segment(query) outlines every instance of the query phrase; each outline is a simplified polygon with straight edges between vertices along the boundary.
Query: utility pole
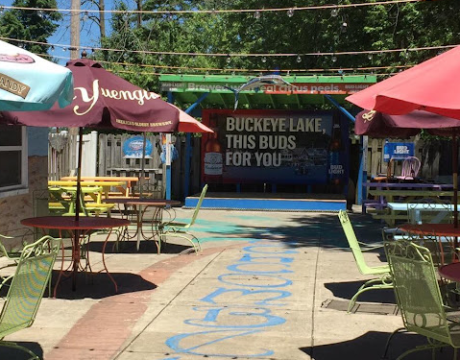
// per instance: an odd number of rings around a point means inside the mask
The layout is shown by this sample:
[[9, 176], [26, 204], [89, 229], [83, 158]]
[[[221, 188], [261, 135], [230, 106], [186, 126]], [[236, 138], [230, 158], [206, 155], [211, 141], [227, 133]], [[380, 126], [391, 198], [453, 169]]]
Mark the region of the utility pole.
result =
[[141, 28], [142, 20], [142, 12], [141, 14], [142, 8], [142, 1], [140, 0], [136, 0], [138, 13], [137, 20], [137, 27], [140, 28]]
[[80, 34], [80, 0], [72, 0], [71, 5], [71, 10], [72, 10], [71, 14], [70, 35], [71, 39], [70, 40], [71, 44], [70, 55], [71, 60], [79, 58]]
[[[80, 40], [80, 0], [71, 0], [71, 8], [70, 39], [70, 59], [72, 60], [80, 58], [79, 52]], [[74, 145], [70, 147], [69, 166], [69, 172], [78, 169], [78, 173], [76, 174], [79, 180], [81, 179], [80, 173], [81, 171], [78, 165], [81, 161], [79, 151], [76, 150], [80, 148], [79, 147], [76, 140], [79, 133], [79, 128], [69, 128], [69, 141]], [[80, 192], [78, 187], [77, 189], [77, 214], [79, 214], [80, 204], [79, 205], [80, 196]], [[78, 138], [79, 142], [81, 142], [81, 132]], [[77, 161], [77, 156], [79, 157]]]
[[105, 20], [105, 1], [103, 0], [99, 0], [99, 17], [100, 21], [99, 22], [101, 38], [101, 45], [102, 47], [102, 42], [105, 37], [106, 37]]

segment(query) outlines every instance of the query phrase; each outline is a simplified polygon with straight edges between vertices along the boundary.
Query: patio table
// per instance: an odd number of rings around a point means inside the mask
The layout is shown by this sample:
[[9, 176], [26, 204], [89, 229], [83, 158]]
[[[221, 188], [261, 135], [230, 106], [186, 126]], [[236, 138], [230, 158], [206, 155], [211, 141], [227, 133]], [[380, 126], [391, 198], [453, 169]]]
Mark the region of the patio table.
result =
[[408, 223], [398, 226], [398, 228], [408, 233], [417, 235], [426, 236], [435, 236], [439, 238], [453, 238], [453, 243], [452, 245], [454, 249], [458, 249], [458, 237], [460, 237], [460, 227], [454, 227], [454, 224], [440, 223], [433, 223], [413, 224]]
[[[105, 199], [109, 197], [109, 192], [112, 187], [124, 186], [126, 183], [126, 181], [103, 181], [105, 182], [97, 181], [82, 181], [81, 184], [82, 187], [87, 187], [91, 186], [102, 187], [105, 195]], [[77, 181], [50, 180], [48, 183], [49, 186], [72, 187], [77, 187]]]
[[460, 262], [454, 262], [443, 266], [438, 269], [440, 276], [446, 279], [456, 282], [460, 283]]
[[[78, 271], [86, 271], [86, 267], [92, 272], [88, 256], [86, 257], [88, 266], [82, 267], [80, 262], [81, 258], [81, 240], [87, 236], [92, 231], [96, 230], [109, 229], [109, 231], [102, 247], [102, 263], [105, 271], [115, 287], [115, 291], [118, 292], [118, 287], [116, 282], [110, 273], [105, 262], [105, 252], [106, 246], [113, 229], [121, 227], [126, 227], [130, 224], [128, 220], [120, 219], [92, 217], [80, 217], [78, 221], [72, 217], [64, 217], [47, 216], [43, 217], [34, 217], [21, 220], [21, 224], [25, 226], [41, 229], [44, 234], [51, 229], [59, 230], [59, 236], [61, 237], [64, 230], [69, 231], [71, 235], [72, 247], [71, 263], [70, 266], [72, 269], [72, 290], [76, 291], [76, 279]], [[62, 245], [62, 263], [61, 267], [54, 291], [54, 298], [60, 281], [64, 273], [64, 245]]]
[[412, 224], [406, 223], [408, 224], [403, 224], [397, 227], [406, 232], [419, 235], [433, 235], [449, 237], [460, 237], [460, 227], [454, 227], [454, 224], [440, 223], [430, 223], [416, 224]]
[[[133, 198], [113, 198], [109, 199], [105, 199], [104, 202], [109, 203], [114, 203], [120, 205], [124, 205], [125, 209], [130, 206], [134, 207], [136, 218], [136, 230], [133, 235], [129, 235], [128, 229], [126, 229], [126, 234], [124, 235], [124, 239], [130, 239], [137, 238], [137, 250], [139, 250], [141, 239], [148, 240], [152, 240], [161, 231], [161, 227], [163, 216], [163, 210], [167, 207], [176, 206], [181, 204], [182, 202], [175, 200], [140, 198], [137, 199]], [[152, 235], [150, 236], [146, 235], [143, 230], [144, 217], [146, 212], [149, 207], [155, 207], [154, 213], [152, 219]], [[157, 250], [159, 254], [161, 246], [157, 244]], [[160, 236], [158, 241], [161, 241]]]
[[417, 183], [400, 182], [395, 183], [366, 182], [362, 184], [367, 188], [367, 193], [375, 199], [367, 199], [363, 201], [362, 210], [363, 214], [367, 212], [367, 208], [373, 208], [380, 210], [387, 208], [387, 202], [395, 202], [395, 197], [403, 197], [407, 202], [414, 198], [422, 198], [433, 197], [437, 198], [441, 196], [453, 196], [453, 191], [448, 191], [454, 188], [452, 184]]
[[[50, 195], [51, 200], [54, 200], [54, 202], [65, 210], [67, 215], [75, 214], [76, 194], [77, 188], [74, 186], [49, 186], [48, 188]], [[103, 188], [98, 186], [82, 186], [81, 189], [81, 199], [82, 209], [85, 215], [88, 215], [85, 206], [84, 200], [85, 195], [89, 195], [93, 199], [96, 204], [101, 204], [101, 193], [103, 190]], [[70, 198], [68, 199], [63, 198], [63, 194], [68, 194]], [[53, 207], [53, 201], [48, 204], [51, 210]]]
[[[453, 211], [455, 207], [451, 204], [433, 203], [419, 203], [413, 202], [406, 203], [388, 202], [387, 206], [390, 212], [379, 217], [375, 216], [375, 218], [379, 218], [383, 219], [391, 226], [395, 226], [396, 220], [407, 220], [408, 218], [407, 210], [410, 209], [423, 211], [421, 210], [430, 209], [432, 212], [437, 210], [441, 212], [448, 210]], [[456, 207], [460, 210], [460, 204]], [[440, 225], [438, 224], [426, 224], [429, 225]], [[441, 224], [444, 225], [452, 225], [450, 224]]]
[[[102, 183], [109, 182], [113, 182], [113, 181], [117, 182], [121, 181], [126, 183], [124, 184], [114, 186], [127, 197], [134, 193], [134, 184], [139, 181], [139, 177], [122, 177], [100, 176], [85, 176], [81, 177], [82, 185], [89, 181]], [[78, 177], [74, 176], [61, 177], [61, 181], [76, 181]], [[149, 178], [144, 178], [147, 179]]]

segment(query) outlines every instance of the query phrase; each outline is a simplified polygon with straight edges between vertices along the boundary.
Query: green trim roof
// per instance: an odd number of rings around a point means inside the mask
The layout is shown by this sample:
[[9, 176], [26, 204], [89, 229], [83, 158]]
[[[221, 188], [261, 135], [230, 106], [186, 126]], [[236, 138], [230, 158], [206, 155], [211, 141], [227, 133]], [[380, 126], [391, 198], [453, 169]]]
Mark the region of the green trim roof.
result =
[[[244, 90], [239, 93], [238, 109], [301, 109], [314, 107], [328, 102], [324, 95], [329, 94], [340, 104], [352, 105], [343, 99], [349, 95], [377, 82], [376, 76], [370, 75], [363, 75], [323, 76], [319, 75], [297, 76], [282, 76], [283, 80], [291, 85], [277, 86], [269, 85], [260, 89]], [[233, 109], [235, 102], [234, 92], [228, 88], [237, 89], [256, 77], [246, 76], [218, 75], [187, 75], [160, 75], [161, 92], [171, 92], [174, 98], [174, 102], [181, 107], [187, 107], [193, 104], [204, 94], [209, 93], [207, 97], [198, 105], [203, 108], [226, 108]]]

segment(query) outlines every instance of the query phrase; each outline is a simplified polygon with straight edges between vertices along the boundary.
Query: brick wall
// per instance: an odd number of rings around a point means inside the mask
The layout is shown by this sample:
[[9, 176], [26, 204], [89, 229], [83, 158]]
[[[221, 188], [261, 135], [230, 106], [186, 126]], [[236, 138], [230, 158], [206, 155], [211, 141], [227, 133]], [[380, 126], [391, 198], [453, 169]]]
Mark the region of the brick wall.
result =
[[47, 188], [48, 166], [48, 160], [47, 156], [31, 156], [28, 163], [29, 175], [29, 190], [27, 194], [0, 198], [0, 234], [7, 235], [16, 235], [22, 233], [27, 229], [20, 224], [20, 220], [37, 215], [45, 215], [37, 209], [37, 201], [34, 201], [34, 198], [39, 197]]

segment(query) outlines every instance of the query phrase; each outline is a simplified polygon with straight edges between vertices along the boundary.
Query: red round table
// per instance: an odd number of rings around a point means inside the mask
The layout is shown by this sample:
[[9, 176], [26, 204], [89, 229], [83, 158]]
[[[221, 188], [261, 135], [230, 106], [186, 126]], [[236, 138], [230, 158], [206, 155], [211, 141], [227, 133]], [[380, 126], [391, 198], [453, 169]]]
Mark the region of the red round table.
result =
[[460, 237], [460, 227], [454, 227], [454, 224], [448, 224], [444, 223], [438, 224], [425, 223], [423, 224], [404, 224], [399, 226], [399, 229], [409, 233], [420, 235], [432, 235], [448, 237], [454, 237], [454, 248], [458, 248], [458, 237]]
[[[454, 240], [452, 246], [454, 250], [458, 248], [458, 237], [460, 237], [460, 227], [454, 227], [454, 224], [448, 224], [444, 223], [438, 224], [425, 223], [423, 224], [403, 224], [398, 227], [400, 229], [411, 234], [425, 236], [448, 237], [452, 237]], [[442, 262], [444, 262], [444, 258], [442, 258]]]
[[[72, 274], [72, 290], [76, 291], [76, 276], [80, 268], [87, 269], [80, 267], [80, 240], [93, 230], [110, 229], [103, 246], [102, 251], [102, 261], [104, 269], [111, 280], [114, 283], [116, 292], [118, 291], [118, 286], [108, 270], [105, 261], [105, 250], [107, 242], [114, 228], [129, 226], [129, 221], [122, 219], [91, 217], [80, 217], [78, 221], [73, 217], [64, 217], [46, 216], [40, 217], [29, 218], [21, 220], [21, 225], [42, 229], [43, 231], [52, 229], [59, 230], [59, 236], [62, 237], [62, 231], [65, 230], [71, 232], [72, 248], [72, 254], [71, 265], [73, 269]], [[64, 255], [62, 261], [61, 269], [54, 291], [54, 298], [56, 295], [57, 288], [64, 271]], [[64, 253], [64, 244], [62, 247], [62, 256]], [[90, 270], [91, 271], [90, 265], [88, 265]]]
[[454, 224], [444, 224], [446, 223], [439, 224], [435, 224], [425, 223], [423, 224], [403, 224], [397, 227], [406, 232], [419, 235], [432, 235], [434, 234], [439, 236], [454, 237], [460, 237], [460, 227], [454, 227]]
[[[119, 205], [121, 204], [125, 206], [133, 206], [136, 211], [136, 232], [131, 236], [127, 231], [123, 239], [132, 239], [137, 237], [137, 250], [139, 250], [141, 237], [145, 240], [152, 240], [155, 236], [159, 234], [160, 229], [159, 226], [161, 225], [163, 216], [163, 208], [170, 206], [177, 206], [181, 204], [181, 202], [176, 200], [156, 199], [142, 198], [114, 198], [103, 200], [107, 203], [115, 203]], [[156, 207], [152, 220], [152, 228], [153, 226], [152, 236], [148, 236], [144, 233], [142, 225], [144, 221], [144, 217], [146, 210], [151, 206]], [[156, 244], [158, 253], [160, 253], [161, 246], [157, 243]], [[139, 212], [135, 209], [139, 206]], [[162, 241], [160, 237], [158, 241]]]
[[454, 263], [448, 264], [441, 267], [437, 270], [442, 277], [455, 282], [459, 282], [460, 284], [460, 262], [456, 262]]

